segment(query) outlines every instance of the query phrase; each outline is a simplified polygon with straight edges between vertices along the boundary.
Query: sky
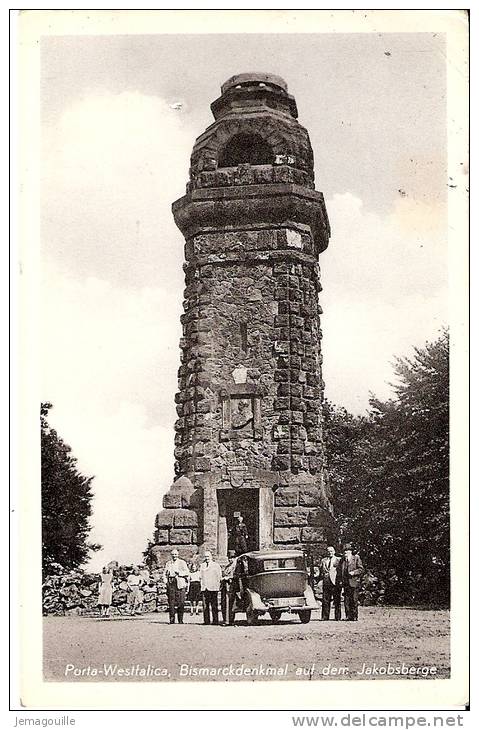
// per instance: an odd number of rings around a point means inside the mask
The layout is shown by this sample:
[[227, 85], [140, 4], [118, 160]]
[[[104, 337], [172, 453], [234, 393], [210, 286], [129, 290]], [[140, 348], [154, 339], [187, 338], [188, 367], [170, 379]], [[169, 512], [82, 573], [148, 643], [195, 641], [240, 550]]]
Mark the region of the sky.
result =
[[105, 546], [90, 562], [93, 570], [114, 559], [122, 563], [139, 562], [164, 495], [173, 480], [173, 433], [183, 290], [183, 240], [173, 221], [170, 204], [184, 193], [193, 142], [213, 120], [209, 107], [226, 78], [245, 71], [265, 71], [283, 76], [296, 99], [300, 121], [309, 131], [315, 159], [316, 187], [324, 193], [332, 231], [329, 249], [321, 255], [325, 397], [355, 413], [366, 412], [371, 392], [384, 399], [392, 396], [393, 358], [436, 338], [447, 321], [447, 222], [446, 73], [444, 36], [436, 33], [338, 34], [292, 35], [140, 35], [43, 37], [41, 48], [42, 150], [41, 299], [42, 400], [54, 403], [49, 421], [72, 448], [82, 473], [95, 476], [91, 539]]

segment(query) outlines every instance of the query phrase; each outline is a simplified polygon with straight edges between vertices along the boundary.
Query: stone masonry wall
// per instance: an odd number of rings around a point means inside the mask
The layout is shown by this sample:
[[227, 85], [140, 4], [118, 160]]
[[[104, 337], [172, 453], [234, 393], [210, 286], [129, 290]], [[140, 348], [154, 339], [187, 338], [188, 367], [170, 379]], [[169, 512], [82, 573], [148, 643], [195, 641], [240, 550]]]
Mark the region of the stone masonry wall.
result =
[[[183, 321], [182, 362], [179, 372], [179, 391], [176, 397], [178, 417], [176, 425], [176, 474], [207, 471], [234, 464], [276, 471], [294, 470], [315, 474], [322, 469], [321, 407], [323, 388], [321, 369], [318, 292], [320, 288], [318, 267], [313, 260], [311, 237], [303, 232], [286, 229], [261, 230], [196, 236], [186, 247], [189, 264], [187, 268]], [[220, 393], [225, 384], [232, 383], [232, 374], [240, 365], [247, 369], [247, 381], [257, 385], [261, 400], [261, 422], [263, 437], [260, 442], [251, 439], [223, 442], [220, 437], [223, 418]]]
[[[185, 237], [185, 285], [182, 321], [181, 357], [176, 398], [175, 452], [175, 481], [163, 500], [163, 510], [157, 515], [154, 543], [157, 562], [162, 563], [173, 544], [190, 553], [207, 540], [211, 549], [217, 539], [225, 550], [223, 521], [219, 537], [218, 490], [236, 489], [260, 489], [259, 522], [266, 527], [259, 539], [263, 545], [272, 540], [275, 545], [318, 548], [333, 538], [334, 522], [325, 466], [321, 416], [323, 395], [319, 293], [321, 289], [318, 256], [328, 245], [330, 231], [323, 195], [314, 189], [313, 154], [307, 130], [298, 123], [296, 105], [283, 79], [255, 73], [235, 76], [223, 85], [221, 97], [211, 105], [215, 121], [195, 140], [186, 195], [173, 203], [175, 221]], [[240, 137], [250, 140], [250, 148], [266, 149], [270, 163], [255, 164], [246, 146], [237, 165], [221, 167]]]

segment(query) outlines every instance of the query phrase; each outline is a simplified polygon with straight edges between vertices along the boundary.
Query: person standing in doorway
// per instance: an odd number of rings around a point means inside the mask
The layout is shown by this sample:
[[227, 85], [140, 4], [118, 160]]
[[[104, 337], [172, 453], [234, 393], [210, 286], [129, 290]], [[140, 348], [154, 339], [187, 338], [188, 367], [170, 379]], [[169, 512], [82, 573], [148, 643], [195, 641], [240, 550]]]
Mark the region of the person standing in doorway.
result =
[[204, 625], [210, 625], [208, 624], [218, 625], [218, 594], [220, 587], [222, 576], [221, 566], [216, 562], [212, 560], [212, 555], [210, 551], [206, 551], [204, 555], [204, 561], [201, 566], [200, 572], [201, 584], [201, 588], [203, 599], [203, 607]]
[[235, 516], [235, 523], [231, 531], [231, 537], [232, 549], [234, 549], [236, 557], [248, 551], [248, 532], [241, 513], [237, 513]]
[[358, 590], [361, 576], [364, 570], [359, 554], [353, 554], [353, 545], [349, 543], [344, 546], [344, 556], [341, 565], [341, 578], [344, 589], [344, 600], [346, 620], [351, 621], [358, 621]]
[[327, 546], [328, 555], [321, 560], [321, 576], [323, 583], [322, 606], [322, 620], [329, 620], [330, 615], [331, 601], [333, 601], [334, 607], [334, 617], [336, 621], [341, 620], [341, 574], [340, 569], [341, 563], [341, 559], [335, 555], [335, 548], [332, 546]]
[[174, 624], [176, 614], [178, 619], [178, 624], [183, 624], [184, 608], [187, 587], [190, 572], [187, 565], [184, 560], [179, 558], [179, 553], [177, 549], [173, 549], [171, 553], [171, 560], [167, 562], [163, 574], [163, 582], [166, 583], [169, 609], [169, 618], [170, 624]]

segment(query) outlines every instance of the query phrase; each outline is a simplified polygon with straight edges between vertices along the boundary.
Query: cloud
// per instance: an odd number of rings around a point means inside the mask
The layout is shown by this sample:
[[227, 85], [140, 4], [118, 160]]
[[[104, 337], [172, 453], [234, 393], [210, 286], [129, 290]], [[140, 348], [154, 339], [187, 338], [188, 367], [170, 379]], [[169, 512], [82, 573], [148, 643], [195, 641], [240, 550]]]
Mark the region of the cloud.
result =
[[393, 357], [408, 354], [414, 345], [422, 346], [427, 339], [434, 339], [443, 325], [447, 323], [447, 247], [445, 221], [441, 209], [415, 201], [401, 198], [388, 216], [381, 216], [364, 208], [361, 200], [347, 192], [326, 201], [332, 232], [329, 249], [320, 257], [324, 290], [319, 297], [325, 313], [322, 319], [324, 368], [327, 398], [356, 412], [364, 411], [368, 404], [369, 390], [381, 397], [387, 397], [392, 393], [388, 383], [395, 378], [392, 366]]
[[68, 106], [57, 122], [45, 129], [43, 141], [43, 213], [42, 242], [44, 255], [52, 255], [65, 272], [84, 277], [89, 275], [133, 286], [157, 284], [161, 276], [171, 285], [179, 286], [182, 269], [175, 264], [182, 251], [183, 241], [174, 224], [171, 213], [171, 201], [184, 194], [194, 134], [184, 117], [159, 98], [132, 92], [118, 94], [91, 95]]
[[50, 420], [64, 440], [71, 445], [83, 474], [94, 475], [93, 530], [90, 538], [104, 545], [105, 550], [94, 558], [92, 565], [97, 568], [112, 558], [124, 561], [138, 560], [153, 530], [154, 516], [161, 507], [161, 497], [173, 480], [173, 427], [175, 418], [174, 395], [177, 383], [180, 300], [175, 301], [162, 289], [144, 288], [136, 292], [95, 278], [79, 281], [61, 274], [55, 267], [46, 265], [43, 278], [42, 343], [42, 399], [54, 403]]

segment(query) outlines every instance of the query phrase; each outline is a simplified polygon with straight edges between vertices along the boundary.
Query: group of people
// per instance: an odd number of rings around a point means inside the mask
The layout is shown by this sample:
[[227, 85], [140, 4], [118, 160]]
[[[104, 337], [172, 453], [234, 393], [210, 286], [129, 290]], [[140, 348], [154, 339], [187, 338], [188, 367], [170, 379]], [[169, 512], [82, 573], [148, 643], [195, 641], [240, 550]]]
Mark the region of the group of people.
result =
[[[166, 564], [163, 574], [163, 579], [166, 584], [167, 590], [170, 623], [175, 623], [176, 617], [179, 624], [183, 624], [185, 602], [187, 597], [190, 603], [191, 614], [198, 614], [200, 598], [203, 605], [203, 619], [205, 624], [219, 625], [218, 602], [218, 595], [224, 585], [225, 577], [220, 565], [213, 559], [210, 551], [206, 551], [202, 562], [199, 555], [195, 555], [189, 566], [186, 561], [180, 558], [178, 550], [174, 548], [171, 553], [171, 558]], [[229, 567], [233, 561], [231, 554]]]
[[[143, 593], [142, 588], [149, 580], [149, 572], [146, 566], [133, 567], [133, 569], [126, 579], [127, 601], [128, 612], [132, 615], [142, 613]], [[114, 574], [112, 566], [104, 566], [100, 575], [98, 604], [100, 608], [100, 616], [105, 617], [109, 617], [112, 600], [114, 584]]]
[[[202, 561], [197, 553], [189, 563], [180, 557], [178, 549], [173, 548], [170, 560], [166, 563], [163, 573], [163, 581], [166, 586], [170, 623], [183, 624], [186, 599], [190, 604], [191, 615], [198, 615], [200, 602], [202, 603], [204, 624], [219, 625], [218, 596], [220, 600], [223, 622], [227, 623], [232, 582], [236, 564], [236, 555], [241, 554], [245, 537], [245, 531], [242, 520], [238, 520], [235, 548], [228, 551], [228, 562], [223, 568], [214, 560], [210, 551], [205, 551]], [[322, 620], [329, 620], [332, 604], [334, 608], [334, 620], [341, 620], [341, 602], [344, 597], [345, 621], [358, 621], [358, 591], [364, 568], [358, 554], [353, 551], [353, 546], [349, 543], [344, 546], [343, 557], [337, 556], [334, 546], [327, 547], [327, 556], [323, 557], [315, 577], [318, 582], [322, 580]], [[133, 569], [126, 579], [128, 612], [132, 615], [142, 613], [143, 594], [142, 587], [149, 579], [149, 572], [145, 565]], [[102, 617], [108, 617], [112, 600], [113, 586], [113, 568], [105, 567], [101, 572], [98, 602]]]
[[327, 548], [328, 555], [322, 558], [318, 578], [323, 583], [322, 604], [322, 620], [329, 620], [332, 602], [334, 606], [334, 617], [337, 621], [341, 620], [341, 597], [344, 592], [345, 621], [358, 621], [358, 593], [361, 576], [365, 570], [358, 554], [354, 553], [352, 544], [348, 543], [344, 547], [344, 557], [338, 557], [333, 546]]

